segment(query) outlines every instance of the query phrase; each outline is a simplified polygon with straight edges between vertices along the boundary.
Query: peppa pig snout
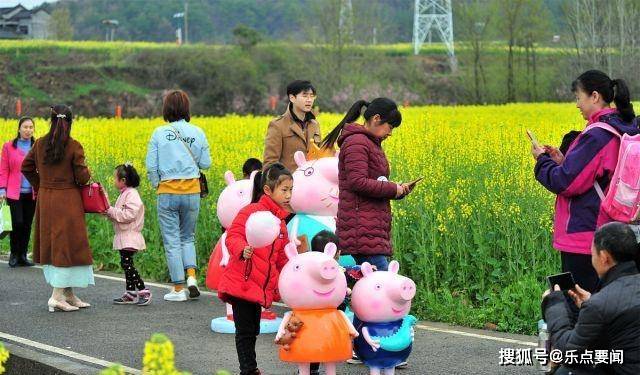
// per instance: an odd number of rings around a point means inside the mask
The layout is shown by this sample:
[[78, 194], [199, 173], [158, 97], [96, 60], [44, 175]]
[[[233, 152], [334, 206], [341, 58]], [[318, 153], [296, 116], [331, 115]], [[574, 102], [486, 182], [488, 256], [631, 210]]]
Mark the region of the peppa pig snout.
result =
[[398, 303], [404, 303], [412, 300], [416, 293], [416, 288], [415, 284], [412, 280], [407, 278], [403, 278], [396, 283], [389, 291], [391, 299]]
[[317, 278], [319, 282], [325, 283], [329, 283], [336, 279], [338, 272], [338, 265], [336, 261], [332, 259], [331, 260], [327, 260], [319, 264], [319, 271], [317, 274]]

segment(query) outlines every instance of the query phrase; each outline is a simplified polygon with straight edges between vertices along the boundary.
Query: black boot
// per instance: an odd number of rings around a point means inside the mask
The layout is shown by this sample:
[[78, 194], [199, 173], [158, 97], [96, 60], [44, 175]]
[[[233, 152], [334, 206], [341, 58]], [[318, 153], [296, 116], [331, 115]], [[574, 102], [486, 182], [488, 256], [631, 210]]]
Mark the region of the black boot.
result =
[[11, 252], [10, 255], [8, 265], [12, 268], [16, 267], [18, 264], [19, 259], [17, 255], [13, 252]]
[[27, 252], [26, 251], [19, 255], [18, 265], [28, 267], [30, 267], [35, 266], [33, 265], [35, 264], [28, 260], [27, 256]]

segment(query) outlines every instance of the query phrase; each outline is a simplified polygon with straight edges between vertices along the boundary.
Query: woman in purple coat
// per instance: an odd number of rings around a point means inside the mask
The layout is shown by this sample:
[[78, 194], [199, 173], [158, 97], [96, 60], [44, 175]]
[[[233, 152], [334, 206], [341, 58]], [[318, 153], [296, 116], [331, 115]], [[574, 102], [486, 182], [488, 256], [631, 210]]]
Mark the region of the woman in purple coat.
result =
[[[572, 90], [576, 97], [576, 105], [587, 122], [584, 129], [571, 143], [565, 154], [551, 146], [531, 148], [535, 160], [535, 177], [541, 185], [556, 195], [553, 241], [553, 247], [560, 252], [562, 272], [571, 272], [577, 284], [582, 288], [593, 293], [596, 289], [599, 281], [598, 275], [592, 265], [591, 248], [595, 231], [601, 226], [613, 220], [602, 210], [600, 193], [607, 191], [617, 164], [621, 136], [627, 134], [632, 136], [640, 133], [626, 83], [620, 79], [613, 80], [601, 71], [591, 70], [580, 75], [572, 84]], [[596, 123], [604, 123], [614, 129], [617, 135], [600, 127], [591, 127]]]

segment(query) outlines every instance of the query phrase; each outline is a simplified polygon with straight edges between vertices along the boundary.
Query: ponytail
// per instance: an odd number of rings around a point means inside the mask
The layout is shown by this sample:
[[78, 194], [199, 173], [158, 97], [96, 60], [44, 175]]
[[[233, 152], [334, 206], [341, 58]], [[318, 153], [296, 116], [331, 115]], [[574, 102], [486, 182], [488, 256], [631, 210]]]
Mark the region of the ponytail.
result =
[[252, 192], [252, 196], [251, 203], [257, 203], [263, 194], [264, 194], [262, 185], [261, 184], [262, 177], [263, 173], [262, 171], [258, 171], [255, 175], [253, 181]]
[[612, 88], [614, 92], [613, 100], [615, 104], [617, 109], [624, 121], [629, 122], [633, 121], [635, 117], [635, 113], [633, 107], [633, 105], [630, 100], [630, 93], [627, 85], [625, 81], [621, 79], [614, 79], [612, 82]]
[[367, 107], [371, 104], [364, 100], [358, 100], [353, 104], [344, 117], [334, 129], [323, 139], [321, 143], [320, 148], [333, 148], [336, 142], [339, 137], [344, 125], [355, 122], [361, 116], [363, 107]]
[[70, 108], [64, 105], [57, 105], [51, 108], [51, 124], [49, 132], [46, 136], [46, 142], [44, 160], [44, 164], [55, 164], [61, 161], [64, 157], [65, 149], [70, 135], [71, 125], [73, 121], [73, 116]]
[[580, 89], [589, 95], [595, 91], [599, 93], [607, 104], [614, 102], [617, 110], [620, 115], [625, 122], [632, 122], [636, 116], [631, 102], [629, 89], [625, 81], [621, 79], [611, 80], [608, 75], [601, 71], [597, 70], [589, 70], [580, 75], [572, 84], [572, 91], [576, 92]]
[[[342, 130], [346, 124], [353, 123], [362, 115], [366, 121], [370, 120], [376, 114], [380, 116], [381, 123], [387, 123], [394, 128], [399, 127], [402, 121], [402, 117], [395, 102], [391, 99], [382, 97], [374, 99], [370, 102], [363, 100], [359, 100], [353, 104], [343, 119], [325, 138], [321, 144], [320, 148], [332, 148], [339, 137]], [[362, 114], [362, 109], [366, 107], [366, 110]]]
[[140, 185], [140, 178], [138, 173], [134, 166], [130, 162], [126, 162], [126, 163], [116, 166], [115, 170], [119, 179], [125, 179], [126, 186], [136, 188]]

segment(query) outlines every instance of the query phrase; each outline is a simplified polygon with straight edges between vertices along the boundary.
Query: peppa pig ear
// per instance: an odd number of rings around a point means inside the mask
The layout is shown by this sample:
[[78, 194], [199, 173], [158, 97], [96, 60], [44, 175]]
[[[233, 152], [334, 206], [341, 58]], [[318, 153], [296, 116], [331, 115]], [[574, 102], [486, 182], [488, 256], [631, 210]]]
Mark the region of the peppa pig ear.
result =
[[307, 161], [305, 156], [303, 152], [301, 151], [296, 151], [294, 155], [294, 159], [298, 167], [302, 167]]
[[287, 257], [290, 260], [298, 256], [298, 253], [297, 248], [295, 244], [291, 242], [290, 242], [286, 244], [284, 249]]
[[337, 251], [337, 247], [335, 243], [329, 242], [325, 245], [324, 252], [324, 254], [328, 255], [330, 258], [334, 258]]
[[232, 171], [226, 171], [224, 175], [225, 181], [227, 186], [228, 186], [234, 183], [235, 181], [234, 175]]
[[394, 273], [394, 274], [398, 274], [399, 268], [399, 263], [395, 260], [394, 260], [390, 262], [388, 267], [388, 271]]
[[370, 275], [374, 272], [373, 268], [371, 264], [367, 262], [363, 262], [361, 266], [361, 271], [364, 277], [366, 277]]

